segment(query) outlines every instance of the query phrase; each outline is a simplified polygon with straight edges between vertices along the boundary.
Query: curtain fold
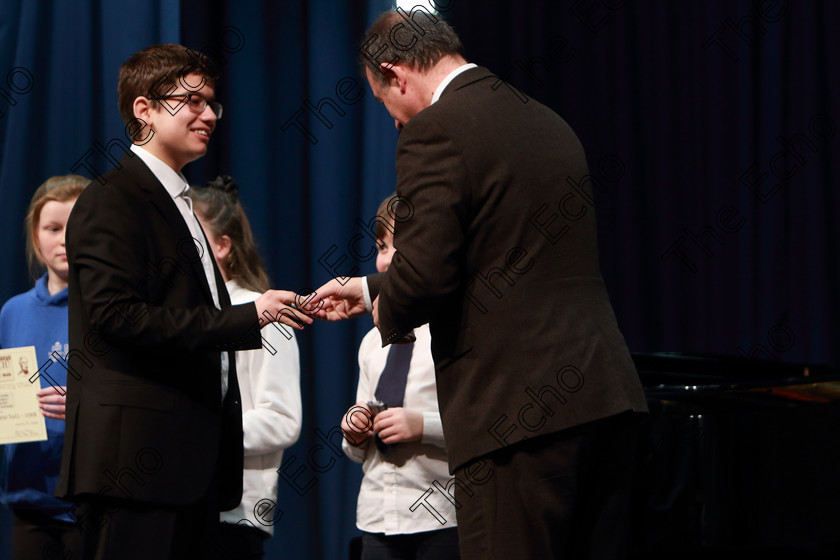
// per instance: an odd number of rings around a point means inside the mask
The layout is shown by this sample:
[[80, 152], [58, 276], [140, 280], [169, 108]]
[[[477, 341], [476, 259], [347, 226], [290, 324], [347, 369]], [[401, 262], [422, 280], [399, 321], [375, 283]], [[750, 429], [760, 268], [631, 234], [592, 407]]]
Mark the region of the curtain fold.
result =
[[[765, 349], [772, 359], [840, 365], [838, 305], [838, 216], [840, 200], [836, 187], [840, 145], [835, 132], [840, 119], [838, 51], [828, 36], [840, 20], [840, 5], [829, 2], [742, 1], [680, 2], [580, 0], [564, 2], [537, 1], [509, 4], [498, 10], [482, 10], [477, 0], [460, 0], [449, 18], [464, 41], [469, 59], [488, 66], [523, 91], [556, 110], [577, 131], [587, 152], [590, 171], [599, 187], [595, 190], [602, 269], [624, 334], [633, 352], [669, 351], [760, 356]], [[623, 163], [624, 175], [610, 174], [609, 162]], [[792, 344], [779, 343], [783, 333]]]

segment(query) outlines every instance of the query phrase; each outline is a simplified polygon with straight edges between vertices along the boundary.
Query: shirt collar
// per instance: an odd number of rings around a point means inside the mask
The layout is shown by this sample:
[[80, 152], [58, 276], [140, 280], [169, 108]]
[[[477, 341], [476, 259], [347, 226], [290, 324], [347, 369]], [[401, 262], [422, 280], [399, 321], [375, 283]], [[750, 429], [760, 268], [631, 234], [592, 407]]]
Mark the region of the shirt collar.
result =
[[147, 166], [161, 183], [173, 199], [186, 195], [189, 189], [188, 184], [184, 176], [180, 173], [175, 171], [161, 160], [142, 147], [136, 144], [132, 144], [130, 148]]
[[433, 104], [438, 101], [443, 91], [455, 77], [467, 70], [477, 67], [477, 65], [473, 63], [467, 63], [457, 68], [448, 74], [438, 86], [435, 91], [431, 103]]

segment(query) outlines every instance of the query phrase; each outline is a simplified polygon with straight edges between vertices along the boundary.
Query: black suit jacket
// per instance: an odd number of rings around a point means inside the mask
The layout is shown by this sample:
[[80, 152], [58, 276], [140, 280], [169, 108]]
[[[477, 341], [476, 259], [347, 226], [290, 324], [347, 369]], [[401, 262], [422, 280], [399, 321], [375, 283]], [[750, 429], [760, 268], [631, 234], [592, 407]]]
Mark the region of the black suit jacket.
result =
[[616, 322], [599, 269], [594, 212], [584, 151], [572, 129], [552, 110], [516, 92], [483, 67], [461, 73], [445, 88], [439, 101], [414, 116], [401, 131], [397, 149], [397, 194], [406, 200], [411, 212], [402, 212], [395, 229], [396, 252], [386, 274], [368, 277], [372, 296], [379, 295], [378, 311], [383, 344], [392, 343], [415, 326], [430, 322], [440, 405], [451, 469], [495, 449], [630, 410], [647, 409], [638, 376]]
[[216, 310], [195, 243], [172, 198], [140, 158], [129, 152], [104, 178], [105, 184], [93, 181], [76, 202], [67, 224], [66, 244], [69, 263], [69, 340], [70, 346], [65, 438], [62, 465], [56, 496], [69, 499], [92, 494], [169, 505], [194, 503], [207, 494], [215, 471], [221, 508], [230, 509], [240, 503], [242, 488], [242, 438], [241, 409], [233, 352], [229, 353], [229, 391], [222, 403], [220, 379], [220, 351], [260, 347], [260, 338], [255, 304], [231, 306], [220, 272], [214, 267], [222, 310]]

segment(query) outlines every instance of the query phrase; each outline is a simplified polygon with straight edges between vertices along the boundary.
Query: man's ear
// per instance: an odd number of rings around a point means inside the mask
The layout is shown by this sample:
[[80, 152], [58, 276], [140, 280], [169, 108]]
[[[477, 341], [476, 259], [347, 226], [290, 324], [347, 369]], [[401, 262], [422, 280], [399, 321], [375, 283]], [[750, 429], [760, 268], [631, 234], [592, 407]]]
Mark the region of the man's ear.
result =
[[406, 81], [408, 77], [406, 67], [401, 64], [393, 64], [384, 62], [380, 64], [380, 70], [383, 72], [390, 87], [398, 86], [401, 93], [405, 93]]

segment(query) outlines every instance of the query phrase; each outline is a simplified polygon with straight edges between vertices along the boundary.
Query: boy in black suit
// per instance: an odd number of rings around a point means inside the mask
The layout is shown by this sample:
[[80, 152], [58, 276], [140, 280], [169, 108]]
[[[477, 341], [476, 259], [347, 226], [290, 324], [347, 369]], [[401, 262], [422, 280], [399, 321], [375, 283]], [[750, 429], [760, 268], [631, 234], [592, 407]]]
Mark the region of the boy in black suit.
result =
[[297, 329], [312, 321], [287, 306], [296, 297], [292, 292], [268, 291], [254, 303], [232, 306], [192, 207], [187, 183], [180, 171], [184, 165], [204, 155], [223, 109], [214, 93], [215, 77], [208, 63], [178, 44], [155, 45], [132, 55], [121, 67], [118, 87], [119, 109], [134, 142], [116, 167], [90, 185], [88, 196], [80, 197], [68, 222], [70, 352], [65, 446], [57, 496], [79, 502], [76, 514], [85, 536], [85, 559], [209, 558], [219, 511], [237, 506], [242, 492], [242, 440], [241, 413], [233, 350], [260, 347], [260, 326], [277, 320]]

